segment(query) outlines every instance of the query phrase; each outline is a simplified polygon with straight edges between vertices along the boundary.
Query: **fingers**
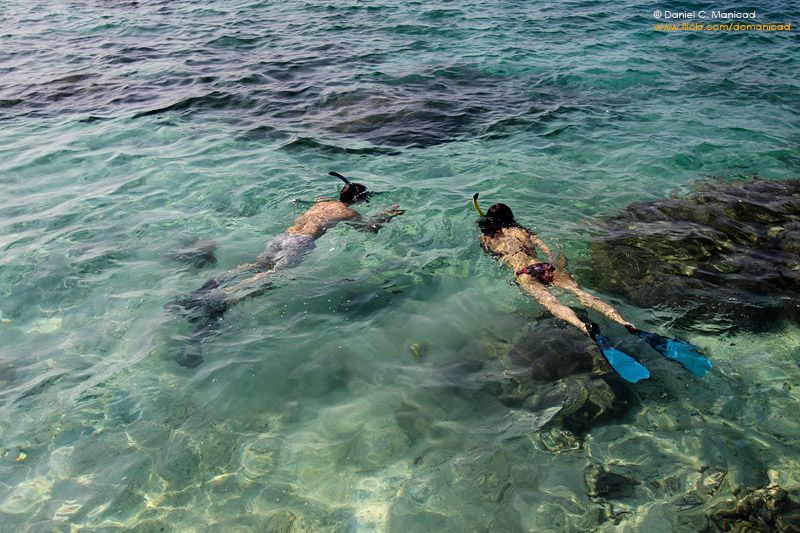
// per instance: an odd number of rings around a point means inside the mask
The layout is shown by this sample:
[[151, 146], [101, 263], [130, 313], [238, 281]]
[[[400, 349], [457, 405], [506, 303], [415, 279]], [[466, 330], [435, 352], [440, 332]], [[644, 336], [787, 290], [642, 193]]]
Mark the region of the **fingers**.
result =
[[395, 203], [393, 203], [390, 208], [386, 209], [384, 212], [389, 215], [393, 216], [397, 216], [401, 215], [405, 213], [405, 210], [401, 209], [399, 209], [399, 205]]

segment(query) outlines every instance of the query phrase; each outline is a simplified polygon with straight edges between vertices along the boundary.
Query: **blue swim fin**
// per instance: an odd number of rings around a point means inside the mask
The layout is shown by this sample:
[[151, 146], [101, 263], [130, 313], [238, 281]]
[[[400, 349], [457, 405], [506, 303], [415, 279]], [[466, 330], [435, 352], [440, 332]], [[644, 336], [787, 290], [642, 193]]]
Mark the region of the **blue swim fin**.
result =
[[644, 340], [665, 357], [679, 363], [696, 376], [702, 378], [712, 367], [712, 362], [700, 352], [698, 348], [690, 343], [682, 340], [665, 337], [654, 333], [646, 332], [633, 327], [628, 327], [629, 332]]
[[649, 370], [634, 358], [622, 351], [612, 346], [607, 338], [600, 334], [598, 325], [592, 323], [586, 326], [591, 337], [599, 347], [603, 355], [611, 366], [622, 378], [631, 383], [635, 383], [649, 378], [650, 374]]

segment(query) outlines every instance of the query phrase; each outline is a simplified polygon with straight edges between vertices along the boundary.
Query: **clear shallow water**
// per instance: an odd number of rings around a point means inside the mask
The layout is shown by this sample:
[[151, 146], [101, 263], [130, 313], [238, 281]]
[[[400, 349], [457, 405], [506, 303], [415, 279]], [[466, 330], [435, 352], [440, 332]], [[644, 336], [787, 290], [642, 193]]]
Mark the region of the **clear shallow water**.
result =
[[[555, 429], [537, 432], [523, 410], [508, 408], [466, 376], [445, 370], [464, 360], [492, 360], [539, 310], [479, 248], [468, 200], [474, 191], [512, 205], [521, 221], [563, 246], [575, 266], [585, 266], [590, 217], [683, 190], [696, 178], [794, 177], [798, 176], [797, 34], [664, 34], [652, 32], [651, 7], [602, 3], [393, 3], [149, 2], [38, 5], [11, 1], [0, 10], [0, 298], [2, 359], [0, 370], [0, 509], [3, 529], [47, 530], [72, 524], [94, 527], [272, 527], [298, 530], [555, 529], [610, 527], [609, 512], [628, 528], [701, 529], [706, 508], [680, 506], [707, 466], [728, 470], [720, 497], [776, 479], [786, 488], [798, 487], [798, 330], [785, 325], [768, 334], [715, 337], [676, 331], [706, 349], [717, 367], [702, 383], [654, 356], [646, 359], [657, 379], [636, 389], [641, 401], [624, 418], [592, 429], [578, 450], [552, 444], [564, 437]], [[193, 326], [162, 311], [163, 304], [218, 272], [254, 258], [315, 196], [335, 194], [334, 168], [381, 192], [366, 210], [397, 202], [409, 211], [373, 237], [339, 226], [324, 236], [301, 267], [282, 276], [277, 288], [228, 312], [222, 333], [204, 347], [202, 366], [187, 371], [172, 360]], [[583, 477], [587, 464], [617, 464], [641, 483], [631, 495], [610, 505], [590, 498]], [[199, 269], [173, 262], [168, 254], [193, 238], [216, 239], [218, 264]], [[614, 301], [632, 321], [658, 327], [670, 317]], [[790, 2], [755, 7], [765, 21], [798, 20]], [[420, 359], [408, 350], [415, 342], [428, 347]]]

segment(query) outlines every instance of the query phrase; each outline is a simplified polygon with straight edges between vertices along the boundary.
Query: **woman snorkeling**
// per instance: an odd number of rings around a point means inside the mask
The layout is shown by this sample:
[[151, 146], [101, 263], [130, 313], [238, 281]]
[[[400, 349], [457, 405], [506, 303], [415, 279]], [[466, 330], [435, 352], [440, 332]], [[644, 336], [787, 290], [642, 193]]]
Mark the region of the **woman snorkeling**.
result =
[[[566, 269], [566, 260], [557, 263], [551, 250], [538, 236], [516, 222], [512, 210], [506, 205], [501, 203], [493, 204], [485, 214], [478, 204], [478, 192], [473, 197], [473, 206], [480, 216], [478, 222], [481, 232], [480, 241], [483, 248], [498, 258], [501, 263], [505, 263], [515, 272], [517, 284], [534, 298], [556, 317], [574, 326], [594, 340], [609, 363], [625, 380], [634, 383], [649, 378], [649, 370], [634, 358], [611, 345], [607, 338], [602, 335], [597, 324], [583, 322], [572, 309], [563, 304], [547, 289], [552, 285], [574, 293], [583, 305], [599, 312], [610, 319], [622, 325], [631, 333], [646, 341], [659, 353], [681, 364], [698, 377], [704, 376], [712, 367], [711, 362], [689, 343], [678, 339], [673, 339], [640, 330], [626, 320], [609, 304], [583, 290]], [[536, 248], [541, 250], [548, 262], [539, 261]]]

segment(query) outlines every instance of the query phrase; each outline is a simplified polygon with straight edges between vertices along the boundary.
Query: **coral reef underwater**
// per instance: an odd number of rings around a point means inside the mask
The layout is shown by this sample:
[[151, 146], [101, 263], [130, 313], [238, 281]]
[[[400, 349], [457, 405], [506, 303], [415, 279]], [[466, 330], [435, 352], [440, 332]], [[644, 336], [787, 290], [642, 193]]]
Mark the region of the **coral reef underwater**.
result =
[[800, 179], [778, 180], [751, 179], [743, 181], [702, 181], [690, 194], [669, 199], [632, 204], [616, 214], [593, 221], [596, 230], [591, 247], [591, 261], [575, 267], [580, 279], [588, 287], [623, 298], [630, 303], [643, 308], [665, 307], [678, 316], [674, 320], [679, 327], [723, 331], [736, 328], [752, 331], [769, 330], [784, 319], [800, 322]]

